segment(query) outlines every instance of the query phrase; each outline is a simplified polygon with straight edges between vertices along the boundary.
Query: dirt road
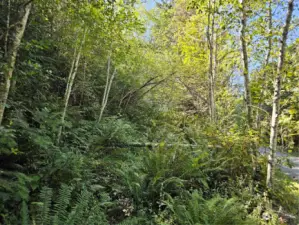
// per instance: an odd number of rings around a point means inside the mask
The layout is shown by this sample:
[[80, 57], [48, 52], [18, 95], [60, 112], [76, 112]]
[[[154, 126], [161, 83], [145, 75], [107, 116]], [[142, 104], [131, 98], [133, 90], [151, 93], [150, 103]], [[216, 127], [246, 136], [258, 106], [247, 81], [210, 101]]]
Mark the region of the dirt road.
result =
[[299, 157], [289, 157], [289, 160], [295, 165], [291, 168], [290, 168], [286, 166], [281, 166], [281, 170], [285, 173], [298, 181], [299, 181]]

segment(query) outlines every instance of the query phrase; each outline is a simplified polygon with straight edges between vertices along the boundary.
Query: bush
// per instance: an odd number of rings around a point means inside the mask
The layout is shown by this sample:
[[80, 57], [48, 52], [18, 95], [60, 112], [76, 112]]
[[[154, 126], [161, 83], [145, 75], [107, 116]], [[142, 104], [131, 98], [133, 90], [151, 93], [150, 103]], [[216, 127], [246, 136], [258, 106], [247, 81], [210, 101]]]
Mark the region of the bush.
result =
[[198, 191], [194, 191], [191, 193], [186, 193], [182, 196], [175, 198], [168, 196], [168, 200], [166, 202], [167, 206], [175, 220], [175, 224], [186, 225], [224, 225], [228, 224], [233, 225], [250, 224], [255, 225], [256, 221], [253, 219], [246, 218], [247, 214], [244, 206], [235, 198], [226, 199], [219, 196], [216, 196], [210, 199], [206, 200], [202, 197], [202, 194]]
[[[73, 192], [73, 188], [66, 185], [62, 185], [60, 189], [57, 197], [53, 200], [53, 190], [47, 187], [43, 187], [40, 193], [38, 202], [31, 202], [32, 210], [29, 211], [27, 204], [23, 201], [21, 213], [22, 225], [34, 224], [53, 225], [62, 225], [66, 224], [70, 225], [85, 224], [87, 225], [108, 224], [105, 215], [101, 206], [101, 201], [95, 199], [91, 192], [84, 188], [74, 199]], [[31, 216], [28, 215], [30, 211], [31, 212]]]

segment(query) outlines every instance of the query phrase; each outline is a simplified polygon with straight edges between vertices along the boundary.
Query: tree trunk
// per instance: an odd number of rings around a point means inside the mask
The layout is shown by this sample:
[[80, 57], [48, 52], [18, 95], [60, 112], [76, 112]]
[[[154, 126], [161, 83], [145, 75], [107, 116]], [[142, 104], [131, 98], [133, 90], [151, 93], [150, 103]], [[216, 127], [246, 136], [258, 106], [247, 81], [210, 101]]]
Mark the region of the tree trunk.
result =
[[215, 45], [215, 10], [216, 0], [209, 0], [209, 4], [208, 9], [209, 7], [208, 19], [207, 36], [209, 48], [209, 93], [210, 117], [212, 122], [215, 122], [216, 118], [216, 114], [215, 93], [215, 86], [216, 66], [216, 62]]
[[[268, 15], [268, 35], [267, 39], [268, 45], [267, 53], [265, 59], [264, 66], [264, 70], [265, 70], [262, 77], [262, 82], [264, 87], [267, 87], [267, 68], [269, 64], [270, 59], [272, 50], [272, 34], [273, 36], [272, 27], [272, 23], [273, 25], [272, 18], [272, 0], [269, 0]], [[257, 111], [256, 120], [256, 126], [260, 133], [261, 135], [261, 125], [260, 127], [261, 119], [260, 110], [262, 106], [262, 104], [261, 102], [263, 98], [264, 94], [263, 87], [260, 92], [260, 101], [259, 106]]]
[[111, 76], [110, 74], [111, 62], [111, 56], [109, 56], [107, 66], [107, 74], [105, 87], [103, 96], [102, 101], [100, 112], [99, 119], [98, 117], [97, 123], [100, 123], [101, 120], [105, 109], [106, 107], [109, 95], [113, 80], [115, 76], [116, 72], [116, 67], [113, 72]]
[[244, 82], [245, 94], [245, 98], [247, 113], [247, 118], [248, 124], [251, 129], [252, 126], [252, 104], [250, 87], [249, 68], [248, 58], [247, 47], [246, 36], [247, 16], [247, 12], [246, 14], [247, 7], [246, 0], [241, 0], [242, 8], [241, 28], [241, 38], [242, 56], [243, 70]]
[[61, 137], [63, 126], [65, 119], [66, 114], [70, 96], [75, 78], [77, 73], [78, 68], [82, 50], [82, 48], [84, 44], [87, 31], [85, 28], [83, 35], [79, 48], [74, 50], [74, 55], [72, 63], [68, 77], [66, 91], [65, 90], [64, 101], [64, 107], [61, 118], [61, 124], [59, 127], [57, 138], [57, 144], [59, 144]]
[[286, 18], [285, 26], [284, 26], [282, 35], [280, 43], [281, 43], [278, 62], [277, 68], [277, 72], [276, 77], [274, 83], [274, 88], [273, 103], [271, 123], [270, 132], [270, 152], [268, 156], [267, 174], [266, 183], [268, 188], [271, 188], [273, 184], [273, 174], [276, 149], [277, 149], [277, 138], [278, 122], [280, 110], [280, 100], [281, 84], [281, 80], [283, 69], [285, 54], [286, 43], [289, 29], [292, 17], [293, 10], [294, 6], [294, 0], [289, 0], [288, 5], [288, 10]]
[[7, 102], [9, 92], [11, 84], [11, 81], [15, 65], [17, 53], [26, 27], [31, 8], [32, 4], [31, 2], [30, 2], [25, 5], [24, 6], [23, 10], [18, 14], [20, 14], [20, 18], [19, 25], [15, 27], [14, 33], [12, 36], [12, 42], [11, 47], [8, 48], [7, 55], [7, 59], [6, 57], [7, 63], [4, 69], [4, 75], [0, 82], [0, 126], [4, 118], [3, 117], [4, 113]]
[[8, 47], [8, 39], [9, 35], [10, 21], [10, 17], [11, 5], [11, 1], [9, 0], [7, 2], [7, 11], [6, 26], [6, 30], [4, 40], [4, 55], [5, 59], [7, 57]]
[[[273, 36], [272, 27], [272, 0], [269, 0], [268, 17], [268, 39], [267, 37], [268, 45], [268, 50], [265, 60], [265, 67], [267, 67], [269, 63], [271, 55], [272, 47], [272, 34]], [[263, 79], [266, 80], [266, 71], [263, 75]]]

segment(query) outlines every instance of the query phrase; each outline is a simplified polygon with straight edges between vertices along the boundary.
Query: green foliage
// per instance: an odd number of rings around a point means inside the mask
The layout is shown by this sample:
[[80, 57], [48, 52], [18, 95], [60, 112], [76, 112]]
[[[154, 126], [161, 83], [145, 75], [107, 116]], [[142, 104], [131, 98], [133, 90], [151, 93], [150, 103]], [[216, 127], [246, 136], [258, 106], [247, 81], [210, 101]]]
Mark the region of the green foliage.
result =
[[149, 225], [156, 224], [148, 218], [146, 217], [131, 217], [129, 218], [128, 218], [124, 220], [120, 223], [117, 224], [120, 225], [137, 225], [142, 224]]
[[[298, 185], [277, 173], [273, 189], [268, 198], [273, 204], [272, 211], [263, 196], [267, 189], [265, 183], [267, 158], [252, 154], [260, 147], [268, 145], [270, 116], [272, 103], [272, 81], [275, 75], [280, 31], [280, 19], [285, 6], [279, 1], [272, 1], [273, 15], [273, 29], [267, 29], [269, 1], [248, 1], [246, 38], [250, 68], [250, 81], [254, 124], [250, 127], [246, 119], [246, 109], [243, 97], [244, 92], [240, 72], [243, 68], [236, 34], [239, 29], [240, 5], [237, 0], [222, 1], [188, 0], [158, 1], [152, 10], [148, 10], [141, 1], [129, 0], [106, 1], [102, 0], [34, 0], [33, 5], [21, 44], [15, 53], [16, 58], [3, 120], [0, 130], [0, 223], [9, 225], [24, 224], [51, 225], [70, 224], [164, 224], [263, 224], [262, 214], [266, 212], [274, 216], [271, 223], [275, 224], [282, 213], [298, 214]], [[298, 46], [298, 39], [288, 41], [284, 73], [282, 78], [281, 111], [278, 136], [281, 149], [296, 151], [299, 145]], [[12, 41], [19, 24], [23, 6], [29, 2], [24, 0], [9, 0], [0, 2], [0, 97], [4, 96], [6, 82], [2, 78], [8, 66], [9, 56], [14, 50]], [[116, 75], [112, 83], [103, 119], [98, 123], [107, 75], [107, 58], [111, 59], [110, 70], [116, 69]], [[216, 121], [210, 121], [210, 82], [214, 83], [216, 106]], [[210, 47], [214, 50], [215, 77], [209, 81]], [[86, 30], [86, 37], [74, 73], [74, 58]], [[213, 22], [215, 46], [207, 41], [207, 30]], [[264, 59], [268, 49], [269, 37], [272, 41], [269, 64], [265, 64]], [[133, 147], [134, 144], [147, 145], [151, 143], [156, 147]], [[71, 72], [76, 75], [72, 85], [68, 77]], [[61, 125], [63, 128], [59, 144], [57, 138]], [[257, 172], [253, 174], [253, 161], [257, 164]], [[71, 87], [69, 100], [66, 93], [67, 87]], [[61, 117], [65, 107], [66, 113], [63, 123]]]
[[19, 172], [5, 171], [1, 171], [1, 182], [0, 186], [1, 200], [2, 203], [8, 202], [14, 200], [19, 202], [20, 201], [26, 201], [30, 198], [29, 197], [30, 190], [35, 190], [38, 186], [39, 181], [40, 177], [36, 176], [28, 176], [24, 174]]
[[180, 199], [182, 198], [173, 199], [170, 195], [166, 203], [175, 218], [176, 224], [200, 224], [205, 225], [234, 224], [256, 224], [256, 221], [252, 220], [246, 219], [246, 211], [243, 205], [235, 198], [226, 199], [216, 196], [206, 201], [198, 191], [195, 191], [190, 194], [188, 193], [186, 198]]
[[[66, 185], [62, 185], [56, 198], [56, 201], [53, 195], [53, 190], [47, 187], [43, 187], [40, 193], [39, 198], [39, 202], [32, 202], [32, 214], [31, 219], [33, 224], [57, 225], [62, 224], [68, 224], [72, 225], [79, 224], [106, 224], [107, 222], [102, 207], [100, 206], [100, 202], [95, 202], [92, 193], [84, 189], [80, 193], [80, 194], [73, 199], [72, 195], [72, 188]], [[22, 221], [28, 221], [28, 213], [22, 213]], [[22, 208], [27, 208], [26, 204], [22, 204]]]
[[272, 197], [274, 204], [277, 204], [277, 207], [282, 207], [284, 211], [290, 212], [290, 213], [294, 215], [298, 214], [298, 207], [293, 207], [299, 204], [299, 197], [298, 199], [299, 193], [299, 186], [297, 182], [288, 177], [280, 171], [276, 171], [277, 174], [276, 179], [276, 185], [271, 193], [270, 193]]
[[73, 188], [64, 184], [63, 184], [59, 190], [59, 195], [53, 210], [55, 213], [54, 220], [56, 224], [60, 224], [61, 222], [66, 220], [68, 214], [67, 209], [70, 203], [72, 190]]
[[101, 138], [100, 142], [101, 141], [105, 144], [110, 145], [108, 144], [113, 145], [113, 143], [136, 143], [141, 142], [141, 143], [145, 141], [144, 137], [140, 131], [138, 131], [138, 127], [134, 123], [122, 118], [112, 117], [106, 119], [102, 121], [98, 129], [100, 130]]
[[117, 171], [117, 175], [123, 182], [125, 189], [121, 192], [128, 191], [129, 196], [133, 197], [137, 207], [148, 207], [156, 210], [163, 206], [162, 200], [163, 200], [166, 193], [173, 195], [177, 195], [181, 192], [183, 188], [202, 187], [203, 189], [206, 184], [204, 173], [198, 167], [194, 166], [193, 152], [187, 151], [184, 149], [169, 149], [161, 147], [160, 148], [143, 152], [137, 157], [133, 155], [128, 158], [125, 162], [120, 163], [120, 167]]
[[22, 201], [20, 216], [22, 219], [22, 220], [21, 224], [24, 225], [28, 225], [30, 224], [29, 220], [29, 216], [28, 207], [25, 201]]
[[37, 222], [41, 224], [49, 224], [50, 222], [50, 211], [51, 201], [53, 193], [52, 194], [52, 189], [45, 187], [41, 190], [40, 197], [39, 195], [41, 202], [41, 208], [39, 209], [39, 213], [36, 217]]
[[19, 153], [18, 146], [15, 140], [15, 130], [13, 129], [8, 128], [0, 127], [0, 137], [1, 135], [0, 142], [0, 154], [2, 155], [6, 155], [15, 154], [15, 155]]

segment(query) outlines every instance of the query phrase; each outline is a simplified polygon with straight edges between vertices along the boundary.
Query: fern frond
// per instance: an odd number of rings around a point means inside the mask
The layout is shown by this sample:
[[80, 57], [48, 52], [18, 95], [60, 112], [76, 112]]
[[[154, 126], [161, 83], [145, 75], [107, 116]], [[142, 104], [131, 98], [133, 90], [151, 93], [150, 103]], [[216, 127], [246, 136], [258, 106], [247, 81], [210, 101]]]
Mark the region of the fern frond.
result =
[[149, 220], [148, 218], [144, 217], [130, 217], [126, 219], [119, 223], [117, 224], [120, 225], [138, 225], [143, 224], [141, 225], [146, 225], [155, 224], [150, 221]]
[[22, 225], [29, 225], [29, 219], [28, 206], [26, 202], [24, 201], [22, 201], [20, 215], [21, 213], [21, 217]]
[[186, 200], [182, 199], [177, 199], [173, 200], [172, 198], [168, 196], [169, 199], [166, 203], [168, 207], [174, 214], [174, 216], [178, 224], [187, 224], [194, 225], [201, 224], [218, 225], [227, 224], [238, 225], [245, 224], [247, 225], [252, 224], [256, 224], [254, 220], [249, 219], [245, 220], [246, 214], [243, 206], [238, 201], [238, 199], [234, 198], [227, 199], [216, 196], [208, 200], [204, 200], [202, 196], [199, 192], [195, 191]]
[[67, 219], [68, 215], [67, 207], [68, 207], [70, 203], [71, 195], [73, 188], [64, 184], [60, 187], [58, 198], [55, 204], [54, 203], [53, 214], [54, 212], [53, 221], [53, 225], [63, 224], [66, 219]]
[[106, 216], [102, 210], [99, 203], [97, 203], [88, 213], [88, 217], [85, 223], [87, 225], [97, 225], [99, 224], [103, 225], [107, 225], [109, 224], [106, 218]]
[[52, 189], [47, 187], [43, 187], [41, 191], [39, 196], [42, 203], [42, 205], [38, 216], [37, 217], [37, 224], [48, 225], [50, 225], [51, 219], [51, 209], [52, 193], [53, 195]]
[[90, 191], [89, 193], [86, 189], [82, 191], [78, 198], [77, 202], [75, 206], [70, 213], [67, 219], [65, 224], [71, 225], [84, 224], [84, 214], [87, 208], [88, 208], [88, 205], [91, 195]]

